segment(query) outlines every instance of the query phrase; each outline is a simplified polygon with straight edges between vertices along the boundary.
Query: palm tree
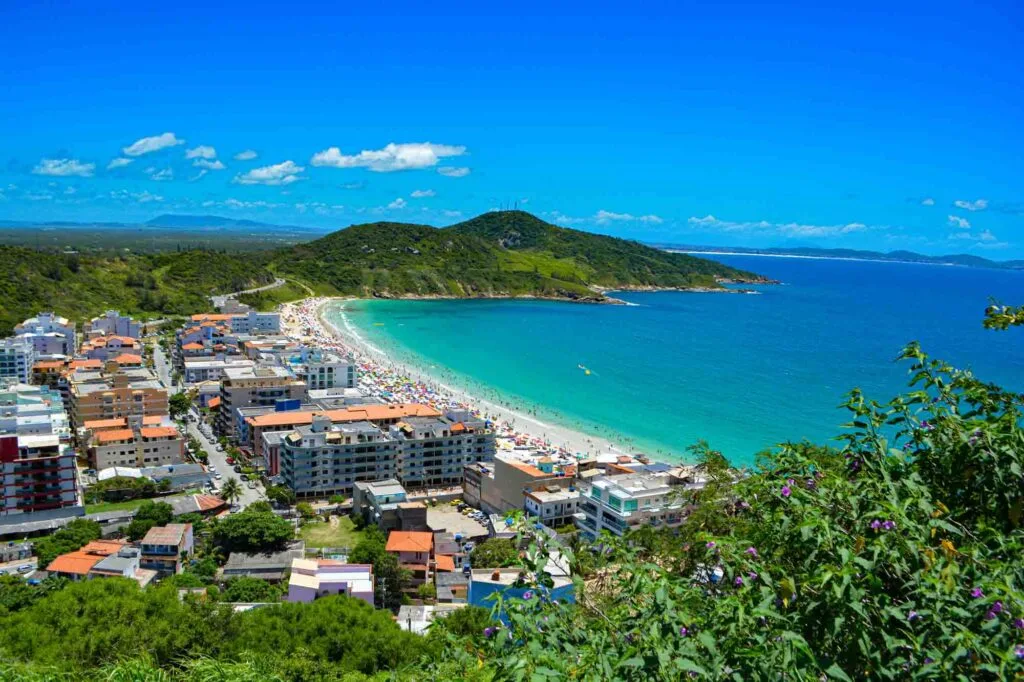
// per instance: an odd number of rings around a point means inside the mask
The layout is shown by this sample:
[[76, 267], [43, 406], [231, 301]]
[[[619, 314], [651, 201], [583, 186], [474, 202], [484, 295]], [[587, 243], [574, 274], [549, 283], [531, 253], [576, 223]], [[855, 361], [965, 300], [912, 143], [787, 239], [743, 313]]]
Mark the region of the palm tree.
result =
[[221, 486], [220, 495], [227, 503], [231, 504], [241, 496], [243, 492], [242, 488], [238, 480], [234, 478], [230, 478]]

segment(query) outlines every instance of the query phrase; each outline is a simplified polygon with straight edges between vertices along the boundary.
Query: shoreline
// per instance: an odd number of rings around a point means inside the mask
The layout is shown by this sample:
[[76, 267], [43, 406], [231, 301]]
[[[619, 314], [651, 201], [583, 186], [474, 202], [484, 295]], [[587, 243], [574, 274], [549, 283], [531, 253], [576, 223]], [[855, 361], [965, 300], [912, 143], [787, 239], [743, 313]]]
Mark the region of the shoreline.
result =
[[[543, 420], [518, 406], [483, 398], [471, 390], [439, 377], [415, 363], [397, 361], [361, 335], [343, 314], [343, 323], [340, 327], [326, 317], [327, 306], [359, 299], [335, 297], [331, 298], [308, 298], [301, 301], [282, 305], [281, 310], [285, 323], [285, 333], [300, 340], [330, 347], [353, 356], [361, 369], [360, 387], [376, 397], [394, 402], [426, 402], [440, 409], [455, 407], [468, 409], [493, 422], [498, 439], [499, 451], [530, 446], [558, 457], [574, 459], [578, 456], [591, 456], [602, 454], [628, 455], [632, 452], [608, 438]], [[628, 440], [621, 436], [617, 440]]]

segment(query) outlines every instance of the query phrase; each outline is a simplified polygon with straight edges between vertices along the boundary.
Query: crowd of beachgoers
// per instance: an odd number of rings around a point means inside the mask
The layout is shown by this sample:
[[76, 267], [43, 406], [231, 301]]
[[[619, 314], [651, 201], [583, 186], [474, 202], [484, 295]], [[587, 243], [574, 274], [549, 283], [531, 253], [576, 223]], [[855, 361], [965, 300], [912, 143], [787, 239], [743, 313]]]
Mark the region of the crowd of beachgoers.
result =
[[467, 410], [479, 418], [489, 421], [499, 440], [499, 447], [536, 450], [540, 454], [567, 463], [582, 457], [610, 452], [622, 454], [622, 450], [611, 442], [539, 420], [533, 409], [513, 404], [497, 395], [491, 400], [486, 400], [444, 383], [420, 369], [403, 365], [368, 343], [353, 329], [337, 325], [325, 315], [325, 306], [338, 301], [330, 298], [309, 298], [281, 306], [283, 328], [286, 334], [307, 345], [322, 348], [348, 357], [356, 363], [360, 389], [366, 394], [391, 403], [417, 403], [429, 405], [443, 413], [455, 410]]

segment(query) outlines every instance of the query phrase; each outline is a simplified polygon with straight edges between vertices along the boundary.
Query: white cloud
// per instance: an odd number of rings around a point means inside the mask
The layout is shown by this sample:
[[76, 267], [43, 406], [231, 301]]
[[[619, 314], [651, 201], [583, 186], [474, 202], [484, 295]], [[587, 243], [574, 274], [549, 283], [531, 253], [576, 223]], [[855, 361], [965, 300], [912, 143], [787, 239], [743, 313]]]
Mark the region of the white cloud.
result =
[[248, 149], [234, 155], [233, 159], [240, 161], [245, 161], [255, 159], [258, 155], [256, 151]]
[[126, 166], [132, 163], [134, 159], [119, 157], [113, 159], [107, 164], [106, 169], [110, 170]]
[[167, 168], [159, 170], [152, 167], [146, 169], [145, 173], [149, 174], [150, 179], [156, 181], [166, 181], [173, 180], [174, 174], [172, 168]]
[[315, 154], [310, 161], [311, 165], [339, 168], [366, 168], [372, 171], [381, 172], [420, 169], [434, 166], [443, 158], [461, 156], [467, 151], [463, 146], [426, 143], [390, 143], [380, 150], [365, 150], [353, 155], [343, 155], [338, 147], [331, 147]]
[[147, 191], [134, 193], [126, 190], [117, 190], [110, 192], [109, 196], [114, 199], [121, 200], [132, 200], [140, 203], [161, 202], [165, 201], [163, 196], [153, 194]]
[[767, 221], [739, 222], [721, 220], [712, 215], [707, 215], [703, 217], [690, 217], [687, 223], [699, 229], [729, 232], [766, 232], [789, 238], [807, 238], [839, 236], [873, 229], [862, 223], [856, 222], [837, 225], [820, 225], [791, 223], [772, 223]]
[[925, 206], [934, 206], [935, 202], [934, 198], [924, 198], [920, 203]]
[[244, 174], [235, 175], [234, 182], [247, 185], [258, 184], [275, 186], [280, 185], [287, 185], [302, 179], [298, 174], [303, 171], [305, 167], [299, 166], [290, 160], [281, 163], [253, 169]]
[[435, 190], [430, 189], [425, 190], [415, 190], [409, 195], [413, 198], [427, 198], [436, 196]]
[[193, 166], [209, 170], [223, 170], [226, 166], [219, 160], [215, 160], [211, 161], [204, 158], [198, 158], [193, 162]]
[[166, 148], [184, 144], [186, 141], [176, 138], [175, 133], [167, 132], [160, 135], [142, 138], [121, 150], [127, 156], [138, 156], [160, 150]]
[[457, 218], [462, 217], [463, 213], [457, 210], [443, 210], [442, 213], [443, 216], [449, 218]]
[[209, 172], [205, 169], [199, 171], [196, 175], [190, 177], [189, 179], [190, 183], [198, 180], [205, 176]]
[[437, 172], [442, 175], [448, 177], [460, 178], [469, 175], [471, 171], [469, 167], [449, 167], [440, 167]]
[[971, 246], [989, 249], [996, 249], [1008, 246], [1008, 242], [1000, 242], [996, 236], [989, 230], [984, 230], [978, 233], [966, 232], [956, 232], [948, 235], [948, 240], [961, 240], [974, 242]]
[[229, 198], [223, 201], [215, 201], [211, 200], [205, 201], [201, 204], [203, 208], [215, 207], [219, 207], [237, 210], [260, 209], [271, 209], [280, 207], [280, 204], [263, 201], [244, 201], [233, 198]]
[[954, 201], [954, 205], [959, 208], [974, 212], [986, 209], [988, 206], [988, 200], [984, 199], [978, 199], [973, 201], [963, 200], [958, 200]]
[[95, 164], [91, 163], [84, 163], [75, 159], [65, 159], [42, 159], [31, 172], [34, 174], [52, 176], [68, 176], [91, 177], [95, 168]]
[[216, 158], [216, 150], [211, 146], [201, 145], [186, 151], [186, 159], [192, 159], [196, 158], [203, 159], [212, 159]]
[[77, 189], [76, 188], [72, 186], [68, 186], [64, 191], [65, 196], [66, 195], [73, 195], [77, 193]]
[[31, 191], [24, 194], [24, 198], [25, 198], [31, 201], [48, 201], [53, 199], [53, 195], [47, 192], [31, 192]]
[[401, 209], [406, 207], [407, 203], [403, 198], [399, 197], [394, 200], [387, 205], [387, 209]]
[[626, 213], [616, 213], [607, 211], [602, 209], [597, 212], [594, 217], [595, 221], [599, 224], [608, 224], [612, 222], [639, 222], [653, 224], [660, 224], [664, 222], [662, 218], [654, 214], [636, 216]]
[[339, 186], [341, 189], [350, 190], [357, 190], [365, 188], [365, 183], [361, 182], [351, 182], [349, 183], [345, 183]]
[[962, 229], [970, 229], [971, 225], [967, 219], [958, 216], [948, 215], [948, 221], [949, 225]]

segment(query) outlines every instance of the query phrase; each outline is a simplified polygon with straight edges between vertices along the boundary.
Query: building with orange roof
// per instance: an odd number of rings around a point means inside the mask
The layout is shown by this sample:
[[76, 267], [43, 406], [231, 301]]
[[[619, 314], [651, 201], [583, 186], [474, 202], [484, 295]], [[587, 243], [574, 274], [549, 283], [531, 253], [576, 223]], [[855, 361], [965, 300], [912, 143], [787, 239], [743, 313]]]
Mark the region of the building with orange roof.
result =
[[555, 473], [546, 473], [537, 467], [519, 460], [512, 455], [499, 454], [488, 464], [470, 466], [465, 470], [464, 491], [466, 500], [489, 513], [501, 513], [511, 509], [524, 509], [524, 490], [538, 488], [549, 483], [556, 484], [565, 477]]
[[86, 421], [135, 416], [169, 415], [167, 391], [152, 370], [144, 367], [135, 368], [121, 367], [114, 363], [108, 363], [101, 371], [79, 370], [70, 375], [68, 391], [71, 417], [77, 427], [81, 427]]
[[59, 388], [62, 376], [69, 366], [67, 360], [42, 360], [34, 363], [31, 369], [31, 383], [37, 385], [44, 385], [53, 388]]
[[141, 567], [157, 571], [161, 575], [173, 575], [181, 572], [184, 564], [193, 552], [193, 529], [191, 524], [169, 524], [165, 526], [152, 527], [147, 533], [140, 543], [142, 555]]
[[78, 550], [57, 556], [46, 568], [47, 572], [53, 575], [76, 581], [86, 579], [93, 567], [106, 557], [116, 554], [128, 544], [122, 540], [99, 540], [90, 542]]
[[143, 365], [143, 358], [141, 355], [129, 353], [122, 353], [113, 358], [113, 361], [122, 367], [139, 367]]
[[433, 541], [433, 533], [427, 532], [394, 530], [390, 532], [385, 550], [396, 557], [400, 566], [410, 572], [410, 585], [415, 586], [426, 582], [430, 577], [430, 565], [432, 561]]
[[133, 417], [128, 419], [112, 419], [87, 422], [84, 437], [88, 444], [87, 455], [91, 467], [98, 470], [114, 467], [128, 467], [137, 468], [163, 466], [181, 463], [184, 459], [185, 439], [175, 427], [160, 425], [160, 417], [139, 418]]
[[97, 359], [104, 362], [123, 354], [141, 354], [142, 343], [136, 339], [125, 336], [98, 336], [84, 341], [80, 350], [80, 354], [89, 359]]
[[456, 570], [454, 557], [449, 555], [436, 555], [435, 560], [436, 571], [451, 572]]

